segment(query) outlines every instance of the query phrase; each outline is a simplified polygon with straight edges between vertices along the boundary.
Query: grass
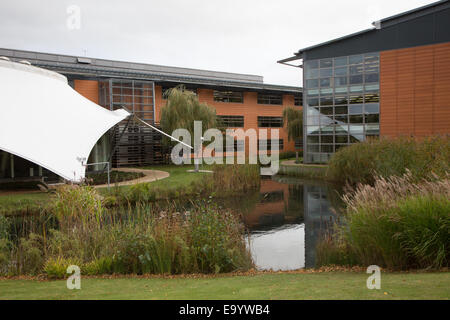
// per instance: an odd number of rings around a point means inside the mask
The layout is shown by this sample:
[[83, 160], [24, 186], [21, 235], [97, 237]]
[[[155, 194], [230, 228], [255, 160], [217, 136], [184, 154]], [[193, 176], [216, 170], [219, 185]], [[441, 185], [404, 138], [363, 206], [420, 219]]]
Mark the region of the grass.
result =
[[0, 275], [31, 275], [44, 274], [50, 278], [64, 278], [67, 266], [74, 264], [80, 266], [84, 274], [94, 275], [107, 274], [147, 274], [222, 273], [249, 270], [254, 266], [243, 236], [244, 228], [239, 215], [206, 202], [192, 204], [188, 212], [171, 203], [160, 206], [156, 204], [138, 203], [136, 207], [120, 207], [108, 210], [102, 204], [102, 199], [93, 187], [65, 186], [58, 189], [54, 200], [49, 207], [48, 213], [22, 220], [0, 216]]
[[409, 172], [401, 177], [375, 178], [374, 186], [360, 184], [357, 189], [343, 196], [346, 207], [343, 224], [336, 226], [333, 234], [326, 237], [317, 247], [319, 265], [336, 264], [348, 264], [369, 265], [374, 264], [392, 269], [425, 268], [433, 268], [438, 269], [449, 265], [450, 205], [450, 176], [441, 180], [415, 182], [413, 175]]
[[[194, 169], [194, 165], [161, 165], [155, 166], [142, 167], [142, 169], [153, 170], [158, 170], [167, 172], [171, 175], [167, 178], [151, 182], [151, 185], [160, 189], [166, 189], [188, 187], [192, 184], [191, 183], [200, 181], [206, 176], [211, 174], [209, 173], [193, 173], [187, 171]], [[126, 186], [120, 186], [118, 187], [120, 191], [126, 191], [132, 187], [128, 185]], [[106, 188], [100, 188], [99, 190], [102, 194], [106, 194], [109, 190]], [[199, 168], [205, 170], [209, 170], [210, 166], [204, 165]]]
[[[48, 202], [52, 199], [52, 194], [41, 192], [21, 192], [19, 193], [10, 193], [0, 194], [0, 214], [14, 215], [18, 213], [35, 212], [40, 212], [41, 208], [46, 206]], [[162, 165], [158, 166], [145, 167], [142, 169], [159, 170], [168, 172], [170, 176], [164, 179], [152, 182], [151, 185], [163, 189], [168, 189], [178, 187], [187, 187], [191, 185], [191, 183], [200, 181], [210, 173], [190, 173], [186, 171], [195, 167], [192, 165], [186, 165], [182, 166], [172, 165]], [[99, 192], [105, 196], [108, 192], [108, 188], [98, 188]], [[132, 186], [120, 186], [118, 190], [123, 191], [128, 189]], [[209, 166], [204, 165], [200, 167], [203, 169], [208, 170]]]
[[330, 160], [327, 175], [328, 179], [353, 185], [360, 183], [367, 184], [373, 184], [376, 176], [387, 178], [391, 176], [402, 176], [408, 169], [416, 180], [428, 177], [432, 173], [442, 177], [450, 170], [450, 136], [431, 136], [420, 140], [407, 137], [391, 138], [371, 139], [340, 149], [334, 154]]
[[51, 195], [47, 193], [41, 192], [35, 192], [31, 193], [20, 193], [0, 194], [0, 214], [11, 214], [27, 212], [39, 212], [40, 208], [46, 205], [47, 202], [51, 199]]
[[190, 278], [178, 277], [170, 279], [166, 278], [116, 278], [112, 279], [90, 278], [81, 279], [81, 290], [67, 290], [65, 281], [9, 280], [0, 280], [0, 299], [192, 299], [197, 300], [220, 299], [228, 299], [232, 300], [245, 299], [366, 299], [372, 300], [385, 299], [391, 300], [400, 299], [450, 299], [450, 272], [436, 273], [381, 273], [381, 290], [367, 290], [366, 285], [368, 274], [351, 272], [324, 272], [322, 273], [296, 273], [261, 274], [250, 276], [231, 276], [196, 278]]
[[[114, 171], [110, 172], [110, 183], [113, 184], [117, 182], [121, 182], [128, 181], [140, 178], [146, 176], [141, 172], [129, 172], [117, 171]], [[86, 175], [86, 177], [89, 185], [98, 185], [107, 184], [108, 182], [108, 174], [106, 173], [90, 173]]]

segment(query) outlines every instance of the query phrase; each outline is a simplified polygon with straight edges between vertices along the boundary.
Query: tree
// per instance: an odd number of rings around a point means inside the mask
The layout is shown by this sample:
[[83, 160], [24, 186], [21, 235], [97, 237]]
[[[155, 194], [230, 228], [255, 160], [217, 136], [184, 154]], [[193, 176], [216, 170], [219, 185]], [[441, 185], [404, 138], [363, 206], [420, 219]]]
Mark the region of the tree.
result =
[[[200, 103], [197, 96], [193, 91], [186, 90], [184, 86], [181, 85], [167, 90], [164, 94], [167, 98], [167, 102], [161, 111], [161, 115], [160, 124], [163, 131], [170, 134], [175, 130], [181, 128], [188, 130], [191, 136], [191, 141], [190, 145], [193, 146], [194, 132], [194, 121], [202, 121], [202, 132], [204, 132], [208, 129], [217, 127], [217, 119], [216, 110], [205, 103]], [[164, 140], [166, 144], [170, 144], [170, 140], [166, 137]]]
[[[302, 109], [296, 108], [291, 106], [287, 106], [283, 111], [283, 119], [285, 123], [288, 134], [288, 140], [298, 140], [303, 139], [303, 113]], [[298, 162], [298, 152], [296, 152], [296, 162]]]

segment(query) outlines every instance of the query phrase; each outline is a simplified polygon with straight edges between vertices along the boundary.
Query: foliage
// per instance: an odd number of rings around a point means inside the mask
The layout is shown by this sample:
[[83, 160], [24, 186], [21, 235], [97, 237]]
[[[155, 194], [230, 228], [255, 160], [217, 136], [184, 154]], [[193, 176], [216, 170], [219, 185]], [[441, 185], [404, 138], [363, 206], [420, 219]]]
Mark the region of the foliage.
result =
[[[40, 225], [43, 234], [31, 233], [22, 237], [16, 242], [7, 242], [0, 238], [0, 274], [36, 274], [43, 273], [52, 278], [62, 278], [67, 276], [66, 270], [69, 265], [74, 264], [79, 266], [83, 274], [93, 275], [118, 273], [123, 274], [157, 273], [161, 274], [230, 272], [237, 270], [246, 270], [254, 266], [243, 236], [244, 229], [239, 216], [231, 212], [211, 206], [208, 202], [193, 205], [191, 211], [180, 211], [174, 206], [169, 205], [164, 208], [139, 202], [135, 208], [125, 207], [107, 211], [103, 208], [94, 189], [87, 187], [60, 189], [53, 206], [51, 215], [58, 218], [58, 226], [54, 230], [49, 218]], [[0, 223], [0, 231], [10, 229], [9, 219]]]
[[406, 137], [394, 138], [372, 139], [343, 148], [339, 149], [331, 158], [327, 175], [329, 179], [341, 182], [347, 182], [352, 185], [359, 183], [370, 184], [374, 183], [375, 176], [387, 177], [403, 175], [407, 169], [411, 172], [414, 178], [418, 180], [429, 176], [431, 172], [442, 177], [450, 170], [450, 137], [441, 137], [437, 136], [426, 138], [420, 140]]
[[60, 219], [64, 219], [77, 218], [86, 219], [90, 217], [96, 217], [97, 220], [101, 219], [103, 209], [100, 195], [96, 192], [94, 188], [85, 186], [80, 187], [75, 185], [66, 185], [61, 187], [57, 191], [56, 198], [53, 202], [53, 208], [52, 212]]
[[283, 119], [286, 125], [289, 140], [299, 140], [303, 138], [303, 112], [301, 108], [289, 106], [283, 109]]
[[[185, 141], [193, 147], [194, 131], [194, 121], [202, 121], [202, 132], [205, 132], [208, 128], [217, 128], [217, 118], [215, 109], [204, 103], [199, 102], [197, 95], [191, 91], [187, 90], [181, 85], [170, 89], [164, 93], [167, 97], [167, 103], [161, 110], [160, 124], [163, 131], [171, 135], [174, 130], [181, 128], [187, 129], [191, 135], [192, 140], [191, 143]], [[164, 142], [169, 143], [169, 139], [165, 138]]]
[[[135, 185], [123, 190], [121, 189], [114, 193], [115, 202], [121, 204], [133, 204], [143, 202], [152, 202], [163, 199], [172, 199], [192, 197], [200, 197], [209, 196], [222, 197], [236, 194], [240, 194], [244, 191], [258, 188], [260, 184], [260, 171], [258, 165], [244, 164], [235, 164], [231, 165], [215, 165], [211, 166], [213, 173], [202, 175], [202, 179], [191, 180], [190, 185], [180, 184], [176, 184], [172, 186], [169, 184], [164, 186], [153, 183], [139, 184]], [[192, 176], [197, 175], [197, 173], [186, 173]]]
[[[374, 186], [359, 184], [355, 191], [344, 196], [344, 200], [347, 206], [344, 225], [336, 226], [334, 239], [328, 243], [322, 241], [318, 248], [322, 250], [321, 256], [332, 255], [332, 251], [338, 251], [338, 255], [343, 255], [355, 257], [359, 264], [368, 265], [373, 264], [394, 269], [417, 268], [435, 268], [448, 267], [450, 258], [448, 246], [450, 242], [450, 181], [448, 175], [439, 181], [437, 175], [417, 182], [411, 172], [407, 172], [402, 178], [393, 176], [389, 178], [376, 177]], [[325, 257], [324, 261], [331, 260]]]

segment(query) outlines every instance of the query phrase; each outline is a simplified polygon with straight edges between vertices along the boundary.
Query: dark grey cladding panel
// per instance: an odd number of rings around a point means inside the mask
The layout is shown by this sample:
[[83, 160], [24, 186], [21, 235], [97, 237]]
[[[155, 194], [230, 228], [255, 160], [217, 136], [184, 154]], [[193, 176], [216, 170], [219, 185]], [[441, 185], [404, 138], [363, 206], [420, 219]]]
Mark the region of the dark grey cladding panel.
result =
[[435, 35], [436, 41], [440, 42], [444, 42], [448, 41], [449, 36], [450, 32], [450, 10], [443, 10], [443, 11], [436, 13], [435, 16], [436, 20], [435, 21], [437, 25], [442, 26], [442, 27], [436, 29], [435, 31]]
[[307, 49], [303, 53], [303, 58], [306, 60], [326, 58], [381, 51], [442, 43], [450, 41], [450, 8], [420, 16], [410, 20], [378, 29], [369, 30], [357, 35]]

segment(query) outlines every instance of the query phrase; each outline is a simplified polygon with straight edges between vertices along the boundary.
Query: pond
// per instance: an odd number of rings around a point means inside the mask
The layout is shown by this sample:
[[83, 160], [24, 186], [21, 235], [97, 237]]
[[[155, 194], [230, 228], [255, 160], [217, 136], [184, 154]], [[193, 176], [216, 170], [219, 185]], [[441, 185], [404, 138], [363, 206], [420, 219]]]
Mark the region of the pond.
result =
[[[315, 250], [318, 239], [334, 222], [340, 215], [342, 188], [319, 181], [305, 180], [283, 176], [276, 176], [262, 179], [260, 189], [248, 192], [239, 197], [219, 198], [214, 198], [206, 200], [223, 208], [228, 208], [240, 214], [247, 228], [246, 241], [252, 255], [253, 260], [257, 268], [263, 270], [291, 270], [315, 267]], [[15, 217], [11, 233], [17, 239], [31, 232], [40, 234], [44, 229], [58, 228], [58, 222], [50, 215], [25, 215]], [[193, 205], [191, 201], [181, 200], [169, 203], [179, 207], [180, 211]], [[117, 215], [121, 213], [124, 209], [118, 208]], [[168, 204], [161, 203], [159, 209]]]
[[343, 189], [337, 186], [317, 181], [310, 181], [287, 177], [275, 176], [274, 177], [262, 180], [259, 192], [247, 194], [243, 197], [221, 200], [221, 205], [234, 209], [242, 213], [245, 223], [249, 230], [248, 243], [254, 261], [258, 269], [287, 270], [293, 270], [303, 268], [310, 268], [315, 266], [315, 247], [320, 235], [328, 229], [338, 217], [342, 203], [340, 197]]

